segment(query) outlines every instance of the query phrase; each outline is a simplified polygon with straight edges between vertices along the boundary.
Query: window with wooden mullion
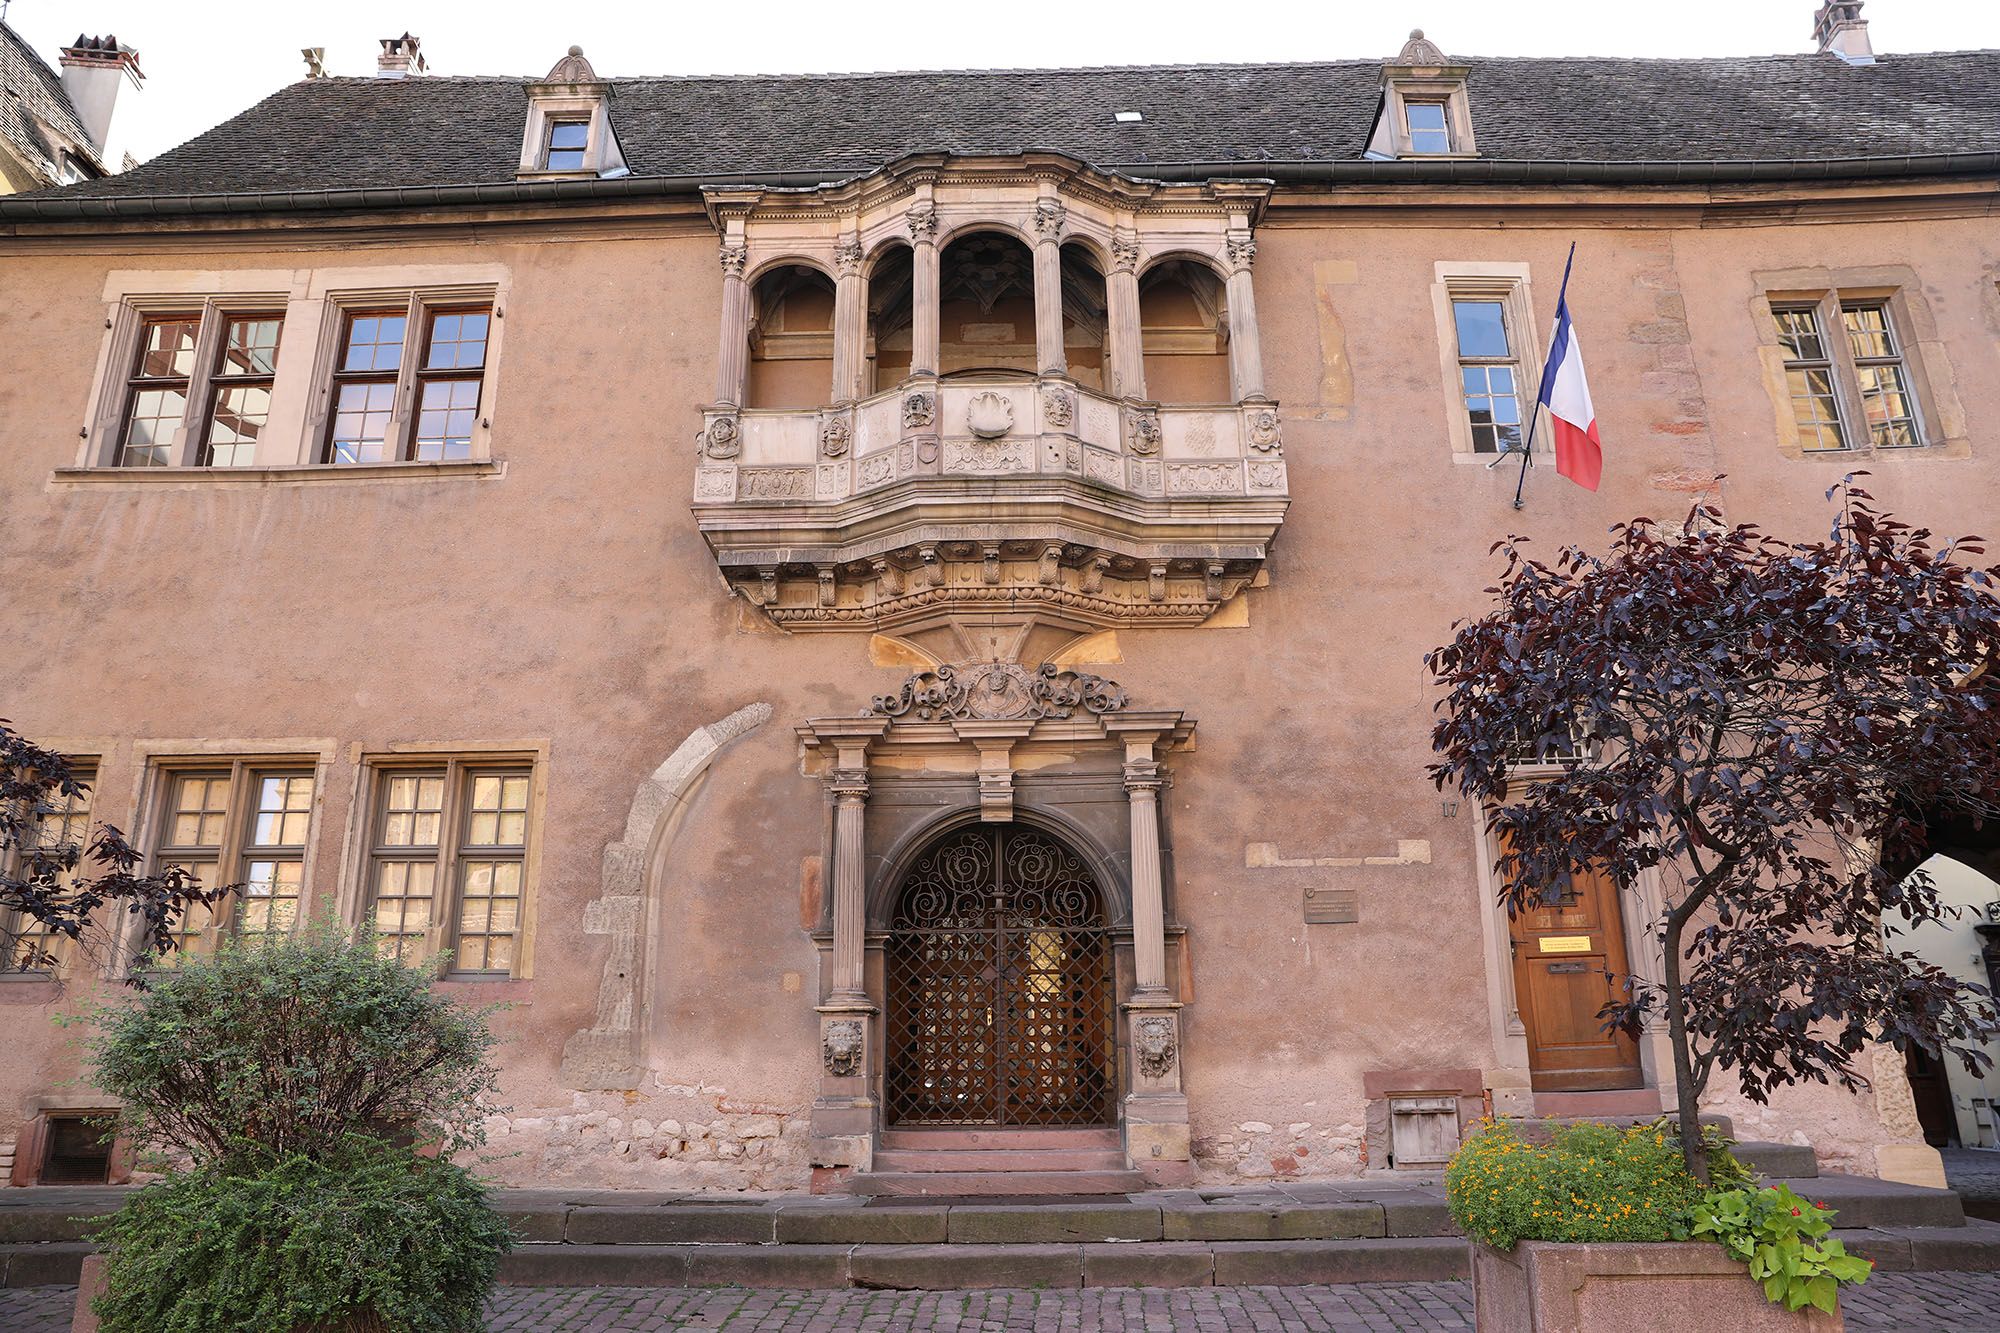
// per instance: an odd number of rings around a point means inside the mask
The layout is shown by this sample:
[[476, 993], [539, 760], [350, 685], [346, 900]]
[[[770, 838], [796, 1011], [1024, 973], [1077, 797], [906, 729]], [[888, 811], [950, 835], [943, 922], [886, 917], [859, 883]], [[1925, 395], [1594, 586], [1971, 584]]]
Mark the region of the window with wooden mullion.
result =
[[385, 766], [378, 774], [367, 894], [379, 951], [411, 965], [428, 965], [449, 950], [448, 972], [455, 975], [507, 976], [516, 971], [524, 903], [530, 769], [451, 759], [429, 766]]
[[153, 859], [158, 867], [180, 866], [208, 888], [229, 882], [241, 886], [231, 900], [189, 910], [175, 924], [180, 949], [158, 963], [171, 966], [180, 952], [209, 952], [226, 936], [262, 937], [288, 934], [297, 923], [303, 891], [303, 866], [310, 829], [315, 777], [309, 769], [257, 766], [239, 759], [226, 767], [175, 769], [167, 771], [160, 836]]
[[1916, 414], [1908, 384], [1903, 356], [1887, 304], [1879, 302], [1843, 302], [1840, 308], [1861, 402], [1861, 421], [1873, 445], [1884, 448], [1911, 447], [1922, 443]]
[[[37, 813], [32, 833], [33, 847], [17, 849], [16, 862], [24, 863], [37, 853], [73, 847], [81, 853], [87, 846], [91, 814], [91, 787], [95, 780], [95, 770], [86, 765], [75, 765], [72, 774], [85, 789], [74, 795], [55, 794], [54, 802]], [[44, 922], [23, 912], [0, 913], [0, 968], [44, 975], [60, 967], [67, 954], [68, 937], [49, 928]]]
[[474, 428], [478, 419], [490, 319], [489, 306], [427, 309], [423, 354], [416, 370], [417, 399], [410, 457], [419, 461], [440, 461], [470, 458]]
[[399, 453], [398, 400], [411, 311], [408, 305], [396, 308], [358, 308], [344, 312], [331, 383], [330, 427], [323, 461], [336, 464], [363, 464], [395, 461]]
[[142, 320], [127, 389], [116, 464], [127, 467], [165, 467], [177, 464], [197, 360], [197, 348], [202, 322], [201, 310], [149, 314]]
[[207, 466], [249, 466], [255, 462], [257, 443], [268, 421], [282, 325], [282, 312], [222, 313], [222, 334], [217, 339], [216, 360], [210, 377], [200, 464]]

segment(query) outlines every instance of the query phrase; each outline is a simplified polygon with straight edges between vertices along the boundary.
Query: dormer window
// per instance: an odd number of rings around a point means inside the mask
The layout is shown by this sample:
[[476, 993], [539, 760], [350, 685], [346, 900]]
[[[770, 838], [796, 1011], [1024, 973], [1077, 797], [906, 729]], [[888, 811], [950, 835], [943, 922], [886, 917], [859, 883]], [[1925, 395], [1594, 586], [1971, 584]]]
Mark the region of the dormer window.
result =
[[1383, 65], [1381, 104], [1365, 156], [1376, 161], [1428, 157], [1476, 157], [1470, 102], [1467, 89], [1469, 65], [1456, 62], [1416, 30], [1397, 56]]
[[579, 171], [584, 169], [589, 139], [589, 121], [585, 119], [551, 119], [548, 123], [547, 143], [542, 165], [544, 169], [554, 171]]
[[1405, 101], [1404, 106], [1410, 153], [1417, 155], [1449, 154], [1452, 150], [1446, 103], [1441, 101]]
[[524, 176], [615, 177], [628, 173], [610, 118], [611, 84], [599, 79], [579, 48], [572, 46], [544, 80], [527, 85], [529, 102], [518, 175]]

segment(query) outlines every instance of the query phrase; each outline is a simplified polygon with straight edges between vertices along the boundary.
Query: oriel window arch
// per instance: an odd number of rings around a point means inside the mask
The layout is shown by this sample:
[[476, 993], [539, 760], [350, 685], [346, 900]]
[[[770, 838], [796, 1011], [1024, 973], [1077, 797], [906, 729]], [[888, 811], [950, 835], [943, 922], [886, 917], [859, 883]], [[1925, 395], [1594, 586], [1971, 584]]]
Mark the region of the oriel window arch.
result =
[[1202, 193], [1205, 210], [1162, 209], [1158, 216], [1079, 201], [1051, 187], [1030, 200], [1006, 192], [935, 188], [846, 214], [805, 211], [812, 196], [773, 198], [755, 188], [711, 190], [708, 204], [719, 229], [723, 294], [715, 403], [724, 410], [802, 411], [859, 402], [920, 381], [1068, 379], [1081, 389], [1123, 400], [1209, 405], [1265, 401], [1250, 270], [1257, 249], [1250, 232], [1262, 196], [1228, 197], [1232, 182], [1143, 189]]

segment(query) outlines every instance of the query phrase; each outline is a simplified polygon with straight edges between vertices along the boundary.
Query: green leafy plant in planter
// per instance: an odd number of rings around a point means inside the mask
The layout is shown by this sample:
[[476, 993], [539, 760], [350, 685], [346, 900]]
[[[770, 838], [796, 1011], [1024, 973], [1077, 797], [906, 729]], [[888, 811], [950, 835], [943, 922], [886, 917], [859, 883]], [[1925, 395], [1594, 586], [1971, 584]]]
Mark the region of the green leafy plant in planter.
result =
[[1446, 1170], [1447, 1200], [1454, 1219], [1470, 1237], [1505, 1251], [1523, 1239], [1563, 1242], [1637, 1242], [1685, 1239], [1690, 1212], [1704, 1189], [1686, 1170], [1678, 1138], [1662, 1123], [1619, 1128], [1595, 1123], [1552, 1127], [1546, 1143], [1529, 1143], [1509, 1121], [1488, 1123], [1454, 1155]]
[[476, 1333], [508, 1236], [478, 1180], [448, 1159], [480, 1145], [497, 1074], [486, 1056], [494, 1041], [483, 1012], [464, 1009], [433, 991], [431, 974], [383, 957], [368, 934], [352, 939], [328, 921], [286, 938], [237, 944], [149, 972], [146, 986], [99, 1016], [94, 1052], [97, 1082], [122, 1100], [127, 1135], [185, 1166], [137, 1195], [98, 1232], [106, 1248], [105, 1293], [95, 1302], [103, 1333]]
[[1782, 1185], [1712, 1190], [1693, 1207], [1691, 1234], [1712, 1237], [1733, 1257], [1748, 1265], [1751, 1276], [1761, 1282], [1767, 1299], [1795, 1311], [1808, 1304], [1829, 1313], [1836, 1311], [1840, 1284], [1865, 1282], [1873, 1267], [1872, 1261], [1847, 1254], [1841, 1240], [1830, 1237], [1832, 1213]]

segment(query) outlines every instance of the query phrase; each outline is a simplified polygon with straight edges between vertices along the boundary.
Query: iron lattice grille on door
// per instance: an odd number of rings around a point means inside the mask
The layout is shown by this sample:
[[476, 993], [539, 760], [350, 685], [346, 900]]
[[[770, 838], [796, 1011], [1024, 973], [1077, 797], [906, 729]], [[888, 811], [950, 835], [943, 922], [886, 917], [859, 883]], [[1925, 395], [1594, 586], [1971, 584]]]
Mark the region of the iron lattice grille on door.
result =
[[1098, 1126], [1112, 1124], [1115, 1092], [1111, 946], [1098, 887], [1079, 857], [1048, 835], [1013, 825], [986, 825], [956, 833], [924, 853], [904, 882], [885, 951], [887, 994], [886, 1110], [889, 1124], [1056, 1126]]

